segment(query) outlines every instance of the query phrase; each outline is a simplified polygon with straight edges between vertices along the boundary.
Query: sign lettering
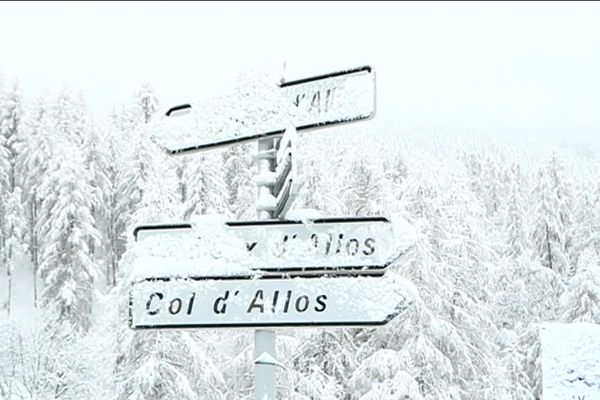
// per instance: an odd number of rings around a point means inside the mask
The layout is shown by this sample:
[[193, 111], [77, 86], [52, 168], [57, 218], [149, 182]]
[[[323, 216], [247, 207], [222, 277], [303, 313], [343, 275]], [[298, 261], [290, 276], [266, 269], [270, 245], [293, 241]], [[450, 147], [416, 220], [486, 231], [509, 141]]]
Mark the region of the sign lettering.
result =
[[[283, 110], [276, 112], [272, 110], [262, 111], [265, 115], [257, 115], [255, 111], [247, 115], [246, 109], [252, 109], [252, 103], [246, 105], [243, 98], [212, 102], [203, 106], [186, 104], [173, 107], [166, 112], [164, 116], [153, 124], [153, 136], [157, 143], [172, 155], [208, 149], [221, 146], [282, 136], [287, 126], [291, 123], [298, 131], [370, 119], [375, 115], [375, 82], [373, 69], [367, 66], [308, 78], [285, 82], [273, 91], [277, 99], [273, 99], [274, 103], [282, 100]], [[214, 115], [224, 110], [232, 113], [231, 119], [222, 126], [215, 122]]]
[[381, 325], [407, 307], [411, 302], [403, 292], [403, 285], [393, 276], [376, 277], [297, 278], [291, 279], [252, 279], [248, 277], [221, 278], [209, 277], [182, 279], [148, 279], [132, 284], [130, 312], [131, 328], [176, 327], [268, 326], [319, 325]]
[[[387, 266], [390, 261], [406, 250], [411, 243], [396, 243], [392, 224], [386, 218], [378, 217], [357, 218], [327, 218], [310, 221], [306, 223], [298, 221], [266, 221], [226, 222], [227, 230], [244, 240], [247, 251], [257, 258], [259, 264], [254, 268], [266, 271], [288, 271], [343, 270], [366, 271], [381, 270]], [[191, 224], [173, 225], [164, 225], [146, 226], [138, 227], [135, 232], [137, 240], [157, 235], [179, 235], [183, 238], [193, 238], [193, 230]]]

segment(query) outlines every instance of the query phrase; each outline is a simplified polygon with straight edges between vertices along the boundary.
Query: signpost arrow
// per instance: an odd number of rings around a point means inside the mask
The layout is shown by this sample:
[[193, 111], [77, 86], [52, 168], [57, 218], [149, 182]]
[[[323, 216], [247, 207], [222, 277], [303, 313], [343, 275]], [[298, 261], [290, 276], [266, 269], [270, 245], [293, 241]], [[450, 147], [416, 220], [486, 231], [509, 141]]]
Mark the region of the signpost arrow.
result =
[[[154, 126], [154, 139], [171, 154], [179, 154], [208, 149], [231, 144], [278, 137], [282, 135], [290, 122], [300, 131], [369, 119], [375, 115], [375, 81], [373, 67], [366, 66], [358, 68], [281, 83], [275, 93], [281, 98], [272, 100], [273, 105], [280, 99], [284, 109], [282, 115], [268, 114], [260, 118], [260, 122], [250, 125], [248, 119], [257, 119], [256, 112], [249, 116], [244, 116], [244, 110], [252, 107], [244, 107], [244, 100], [239, 98], [221, 102], [215, 101], [205, 108], [185, 104], [172, 107]], [[214, 113], [234, 114], [230, 121], [220, 126], [215, 124]]]
[[[226, 222], [227, 230], [245, 241], [246, 248], [259, 262], [255, 269], [272, 272], [297, 273], [314, 273], [318, 271], [365, 273], [382, 273], [391, 261], [399, 256], [412, 245], [412, 238], [407, 234], [400, 243], [391, 221], [383, 217], [349, 217], [345, 218], [323, 218], [305, 222], [284, 220], [248, 221]], [[194, 240], [194, 231], [191, 224], [155, 225], [141, 226], [135, 229], [134, 233], [137, 241], [157, 235], [177, 235], [184, 239]]]
[[[411, 237], [401, 238], [387, 218], [326, 218], [303, 222], [272, 218], [284, 218], [297, 189], [296, 170], [294, 151], [296, 130], [305, 130], [368, 119], [375, 114], [375, 84], [373, 68], [366, 66], [358, 68], [283, 83], [278, 86], [257, 84], [251, 91], [223, 99], [215, 99], [202, 108], [184, 104], [173, 107], [154, 125], [153, 137], [169, 154], [179, 154], [254, 140], [258, 141], [257, 211], [260, 221], [226, 222], [225, 234], [215, 235], [213, 245], [229, 239], [228, 232], [244, 240], [232, 240], [235, 254], [241, 255], [239, 261], [227, 266], [221, 275], [210, 274], [221, 258], [207, 258], [203, 276], [201, 258], [180, 259], [179, 271], [184, 277], [177, 278], [177, 263], [172, 254], [165, 258], [159, 257], [159, 266], [175, 267], [169, 277], [153, 277], [133, 282], [130, 293], [130, 327], [135, 329], [255, 327], [255, 399], [275, 400], [276, 337], [272, 327], [319, 326], [364, 326], [383, 325], [408, 308], [412, 301], [407, 294], [410, 284], [395, 275], [382, 276], [386, 267], [412, 244]], [[188, 224], [142, 226], [135, 229], [136, 240], [176, 235], [199, 248], [210, 249], [209, 238], [196, 237], [194, 227]], [[237, 276], [235, 269], [239, 267], [244, 275], [253, 273], [242, 260], [262, 272], [256, 276]], [[185, 262], [192, 262], [193, 277], [183, 274]], [[276, 150], [275, 139], [283, 135]], [[213, 225], [211, 235], [222, 225]], [[145, 269], [149, 263], [147, 258], [142, 264]]]
[[134, 329], [179, 328], [279, 327], [354, 326], [376, 326], [385, 324], [409, 307], [412, 303], [406, 281], [395, 275], [389, 274], [382, 277], [353, 277], [274, 279], [228, 278], [216, 279], [212, 277], [181, 279], [150, 279], [133, 283], [130, 301], [130, 326]]

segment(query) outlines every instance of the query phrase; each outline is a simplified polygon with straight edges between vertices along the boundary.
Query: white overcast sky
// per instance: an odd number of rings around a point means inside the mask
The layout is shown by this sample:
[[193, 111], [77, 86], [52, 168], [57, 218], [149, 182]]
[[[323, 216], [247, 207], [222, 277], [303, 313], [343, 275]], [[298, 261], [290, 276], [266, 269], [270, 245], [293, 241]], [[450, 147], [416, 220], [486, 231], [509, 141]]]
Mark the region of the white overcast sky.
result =
[[128, 99], [142, 80], [152, 81], [164, 107], [202, 98], [208, 98], [230, 92], [238, 73], [265, 65], [287, 64], [287, 78], [298, 78], [367, 64], [374, 66], [377, 76], [378, 124], [396, 127], [422, 127], [455, 130], [464, 129], [578, 135], [594, 138], [600, 135], [600, 3], [596, 2], [380, 2], [239, 2], [147, 2], [83, 2], [45, 3], [0, 2], [0, 71], [5, 78], [18, 77], [27, 96], [47, 89], [52, 91], [63, 86], [83, 91], [96, 113], [101, 114]]

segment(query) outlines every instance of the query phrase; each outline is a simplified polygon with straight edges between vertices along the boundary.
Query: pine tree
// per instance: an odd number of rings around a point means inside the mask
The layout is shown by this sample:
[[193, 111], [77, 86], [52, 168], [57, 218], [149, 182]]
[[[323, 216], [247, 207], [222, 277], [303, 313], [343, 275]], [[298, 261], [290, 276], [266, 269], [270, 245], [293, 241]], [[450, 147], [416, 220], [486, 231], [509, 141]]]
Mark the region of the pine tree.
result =
[[330, 186], [329, 174], [324, 173], [327, 169], [325, 164], [314, 158], [304, 160], [300, 166], [299, 183], [298, 197], [294, 205], [297, 208], [302, 208], [315, 209], [329, 215], [342, 215], [344, 208], [344, 204], [337, 195], [335, 188]]
[[542, 367], [541, 346], [540, 329], [538, 324], [532, 323], [519, 336], [519, 343], [521, 351], [524, 356], [523, 360], [524, 364], [523, 369], [524, 373], [527, 377], [525, 381], [532, 388], [531, 391], [534, 400], [542, 400]]
[[22, 103], [18, 82], [14, 82], [9, 91], [5, 94], [0, 107], [0, 133], [2, 137], [2, 142], [0, 143], [4, 148], [6, 155], [8, 164], [6, 180], [6, 190], [11, 193], [18, 184], [17, 179], [19, 178], [16, 167], [19, 144], [23, 141], [22, 132], [22, 122], [23, 118]]
[[230, 212], [236, 219], [247, 218], [254, 214], [254, 203], [256, 196], [256, 186], [254, 180], [253, 169], [250, 146], [244, 145], [231, 146], [223, 152], [224, 178], [226, 184], [228, 196], [228, 204]]
[[[168, 216], [160, 212], [161, 207], [148, 208], [143, 206], [155, 202], [175, 202], [175, 192], [169, 186], [175, 184], [174, 177], [168, 178], [166, 183], [163, 179], [170, 173], [166, 155], [151, 141], [150, 134], [152, 127], [150, 123], [151, 119], [158, 107], [158, 101], [154, 94], [152, 86], [148, 83], [143, 83], [135, 95], [131, 106], [123, 109], [119, 118], [120, 130], [128, 139], [125, 145], [128, 150], [123, 156], [125, 160], [122, 167], [118, 185], [119, 199], [116, 206], [119, 211], [119, 219], [118, 230], [125, 242], [132, 239], [132, 232], [136, 225], [165, 220]], [[151, 190], [154, 194], [146, 195], [146, 190]]]
[[353, 162], [348, 170], [345, 187], [342, 189], [341, 196], [350, 215], [360, 216], [378, 214], [381, 210], [381, 203], [380, 205], [382, 186], [382, 178], [383, 174], [379, 171], [372, 167], [373, 163], [373, 159], [361, 155]]
[[85, 162], [91, 193], [92, 214], [96, 223], [97, 231], [101, 234], [100, 241], [96, 242], [90, 237], [89, 246], [95, 263], [101, 268], [101, 264], [106, 264], [105, 271], [106, 283], [110, 286], [113, 280], [113, 271], [116, 267], [116, 256], [114, 249], [112, 235], [115, 225], [116, 182], [115, 177], [116, 160], [107, 145], [111, 138], [111, 132], [102, 132], [103, 140], [100, 139], [98, 128], [91, 127], [84, 144], [85, 154]]
[[575, 322], [600, 323], [600, 258], [593, 248], [589, 248], [584, 251], [579, 260], [579, 264], [575, 274], [569, 281], [566, 289], [561, 298], [561, 309], [562, 313], [561, 320], [568, 323]]
[[[534, 229], [531, 236], [534, 248], [537, 256], [543, 265], [551, 269], [564, 276], [566, 275], [569, 269], [569, 262], [566, 249], [568, 242], [567, 232], [568, 228], [567, 223], [566, 216], [562, 209], [562, 192], [561, 187], [557, 185], [557, 180], [556, 171], [549, 168], [545, 168], [538, 171], [536, 184], [533, 195], [537, 202], [537, 204], [534, 214], [535, 216]], [[551, 162], [550, 168], [553, 166]]]
[[205, 153], [207, 154], [197, 155], [190, 161], [190, 167], [187, 171], [188, 175], [185, 180], [188, 182], [188, 198], [184, 206], [183, 219], [187, 220], [193, 215], [199, 215], [211, 213], [227, 214], [229, 211], [228, 204], [228, 193], [225, 181], [225, 173], [221, 157], [216, 153]]
[[58, 322], [72, 325], [75, 330], [86, 333], [91, 324], [91, 315], [94, 292], [94, 282], [98, 270], [90, 255], [89, 242], [90, 238], [97, 240], [99, 236], [91, 212], [91, 190], [85, 169], [82, 145], [84, 123], [80, 120], [86, 116], [73, 112], [76, 105], [68, 93], [64, 92], [60, 94], [52, 116], [56, 148], [48, 165], [48, 169], [40, 187], [40, 194], [44, 197], [38, 225], [40, 236], [44, 238], [41, 250], [40, 274], [44, 284], [42, 295], [42, 304], [55, 315]]
[[42, 207], [42, 216], [39, 233], [45, 238], [41, 254], [43, 260], [40, 265], [40, 271], [44, 284], [42, 295], [43, 305], [56, 312], [58, 320], [72, 323], [77, 330], [87, 331], [91, 323], [91, 314], [95, 279], [97, 275], [97, 267], [90, 255], [89, 242], [90, 237], [97, 239], [99, 235], [94, 225], [89, 197], [91, 191], [86, 182], [82, 182], [81, 177], [86, 175], [81, 157], [55, 155], [49, 166], [48, 177], [40, 188], [46, 193], [55, 192], [45, 202]]
[[134, 105], [135, 109], [134, 113], [136, 116], [136, 122], [143, 124], [148, 124], [152, 118], [154, 114], [158, 111], [159, 103], [152, 85], [148, 82], [143, 82], [140, 86], [136, 93]]
[[26, 139], [20, 148], [17, 160], [18, 169], [23, 173], [23, 191], [25, 200], [28, 230], [28, 246], [33, 266], [33, 289], [34, 303], [37, 307], [37, 278], [40, 261], [39, 253], [40, 249], [40, 238], [38, 228], [40, 210], [43, 199], [39, 192], [39, 187], [48, 168], [48, 164], [53, 151], [51, 136], [53, 131], [52, 124], [52, 119], [47, 109], [46, 99], [38, 97], [24, 119], [24, 130]]
[[502, 329], [500, 337], [502, 338], [500, 353], [502, 359], [502, 363], [507, 375], [507, 380], [505, 390], [506, 398], [525, 400], [535, 400], [533, 392], [532, 382], [526, 372], [527, 358], [527, 354], [520, 341], [521, 339], [513, 330], [507, 329]]
[[98, 150], [101, 155], [103, 169], [102, 175], [106, 178], [100, 180], [105, 182], [101, 192], [97, 192], [102, 201], [101, 234], [103, 238], [106, 265], [105, 274], [106, 283], [109, 287], [115, 285], [119, 262], [125, 250], [126, 240], [125, 232], [130, 218], [130, 204], [126, 193], [121, 192], [124, 188], [123, 181], [127, 175], [126, 171], [127, 163], [124, 154], [125, 141], [122, 139], [128, 135], [124, 130], [122, 116], [113, 112], [102, 130], [103, 134], [98, 143]]
[[323, 331], [315, 333], [309, 336], [298, 349], [293, 359], [294, 389], [300, 399], [310, 399], [315, 398], [326, 399], [343, 398], [351, 392], [349, 385], [352, 372], [357, 366], [354, 350], [355, 350], [354, 339], [348, 330], [331, 332]]
[[518, 165], [514, 165], [509, 188], [509, 195], [505, 221], [507, 222], [506, 231], [508, 235], [507, 242], [507, 251], [510, 256], [517, 257], [524, 253], [526, 247], [528, 247], [526, 241], [525, 224], [523, 212], [523, 206], [524, 202], [520, 192], [521, 181], [520, 176], [520, 169]]
[[401, 399], [410, 400], [419, 400], [423, 399], [418, 384], [413, 375], [405, 371], [404, 367], [398, 352], [391, 349], [381, 349], [376, 351], [364, 360], [352, 376], [352, 395], [361, 400], [376, 400], [374, 399], [387, 400]]
[[575, 267], [579, 266], [579, 258], [582, 254], [589, 247], [599, 248], [600, 240], [599, 232], [600, 224], [598, 209], [599, 198], [598, 183], [591, 179], [592, 174], [588, 171], [581, 171], [577, 174], [581, 177], [580, 183], [575, 193], [579, 193], [575, 197], [574, 217], [572, 235], [572, 246], [570, 252], [570, 261], [573, 268], [569, 271], [571, 275], [576, 273]]
[[447, 168], [431, 162], [429, 175], [422, 170], [415, 176], [408, 178], [414, 183], [405, 187], [411, 222], [422, 235], [402, 261], [392, 267], [416, 285], [419, 291], [415, 298], [415, 303], [404, 319], [396, 318], [387, 325], [372, 333], [365, 344], [370, 351], [363, 354], [368, 355], [376, 349], [385, 348], [396, 350], [401, 369], [415, 380], [424, 399], [497, 399], [502, 386], [493, 375], [498, 363], [496, 343], [497, 333], [492, 321], [491, 295], [486, 276], [486, 265], [495, 262], [493, 253], [485, 247], [484, 208], [468, 190], [466, 177], [448, 175]]
[[22, 255], [26, 254], [27, 249], [24, 244], [27, 239], [26, 235], [25, 214], [21, 200], [21, 189], [17, 187], [13, 192], [7, 194], [4, 203], [5, 217], [4, 215], [2, 230], [5, 238], [4, 243], [4, 247], [1, 261], [6, 267], [8, 278], [7, 303], [7, 314], [11, 316], [11, 306], [13, 293], [12, 288], [13, 283], [12, 278], [18, 260]]
[[403, 187], [406, 181], [408, 174], [408, 169], [402, 155], [398, 155], [391, 161], [384, 161], [384, 174], [385, 182], [384, 187], [386, 191], [384, 199], [385, 198], [386, 209], [390, 209], [394, 212], [401, 211], [403, 208], [403, 194], [404, 190]]
[[24, 239], [24, 230], [25, 222], [20, 199], [21, 191], [17, 186], [18, 172], [16, 167], [19, 144], [22, 140], [22, 111], [21, 98], [17, 82], [15, 82], [0, 100], [0, 158], [4, 159], [0, 163], [0, 203], [3, 203], [0, 207], [0, 260], [6, 269], [8, 285], [6, 305], [8, 314], [10, 315], [12, 298], [13, 270], [15, 266], [15, 257], [19, 249], [24, 248], [20, 244]]
[[134, 144], [133, 159], [130, 159], [120, 183], [123, 189], [121, 193], [123, 201], [128, 202], [130, 217], [126, 225], [125, 233], [131, 241], [131, 234], [136, 226], [175, 220], [179, 218], [180, 203], [177, 198], [178, 183], [175, 171], [168, 159], [168, 155], [150, 140], [149, 131], [152, 127], [148, 125], [141, 125], [136, 130], [133, 136], [138, 140]]

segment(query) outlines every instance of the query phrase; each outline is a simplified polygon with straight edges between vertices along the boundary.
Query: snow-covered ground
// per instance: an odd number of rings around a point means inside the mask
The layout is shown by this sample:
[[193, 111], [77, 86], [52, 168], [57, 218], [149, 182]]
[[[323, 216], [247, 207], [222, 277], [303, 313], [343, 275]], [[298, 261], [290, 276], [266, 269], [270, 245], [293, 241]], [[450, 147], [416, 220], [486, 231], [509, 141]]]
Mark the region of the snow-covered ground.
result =
[[541, 334], [542, 346], [543, 396], [544, 400], [600, 400], [600, 325], [587, 323], [572, 323], [568, 324], [556, 323], [547, 323], [542, 325]]
[[[33, 275], [31, 262], [26, 255], [20, 255], [15, 261], [15, 266], [13, 270], [12, 285], [10, 303], [8, 298], [8, 277], [4, 272], [0, 273], [0, 310], [7, 316], [6, 310], [10, 304], [10, 315], [12, 319], [27, 323], [30, 322], [36, 318], [36, 313], [34, 304], [33, 283]], [[38, 289], [38, 298], [40, 293]], [[38, 281], [38, 288], [40, 286]]]

